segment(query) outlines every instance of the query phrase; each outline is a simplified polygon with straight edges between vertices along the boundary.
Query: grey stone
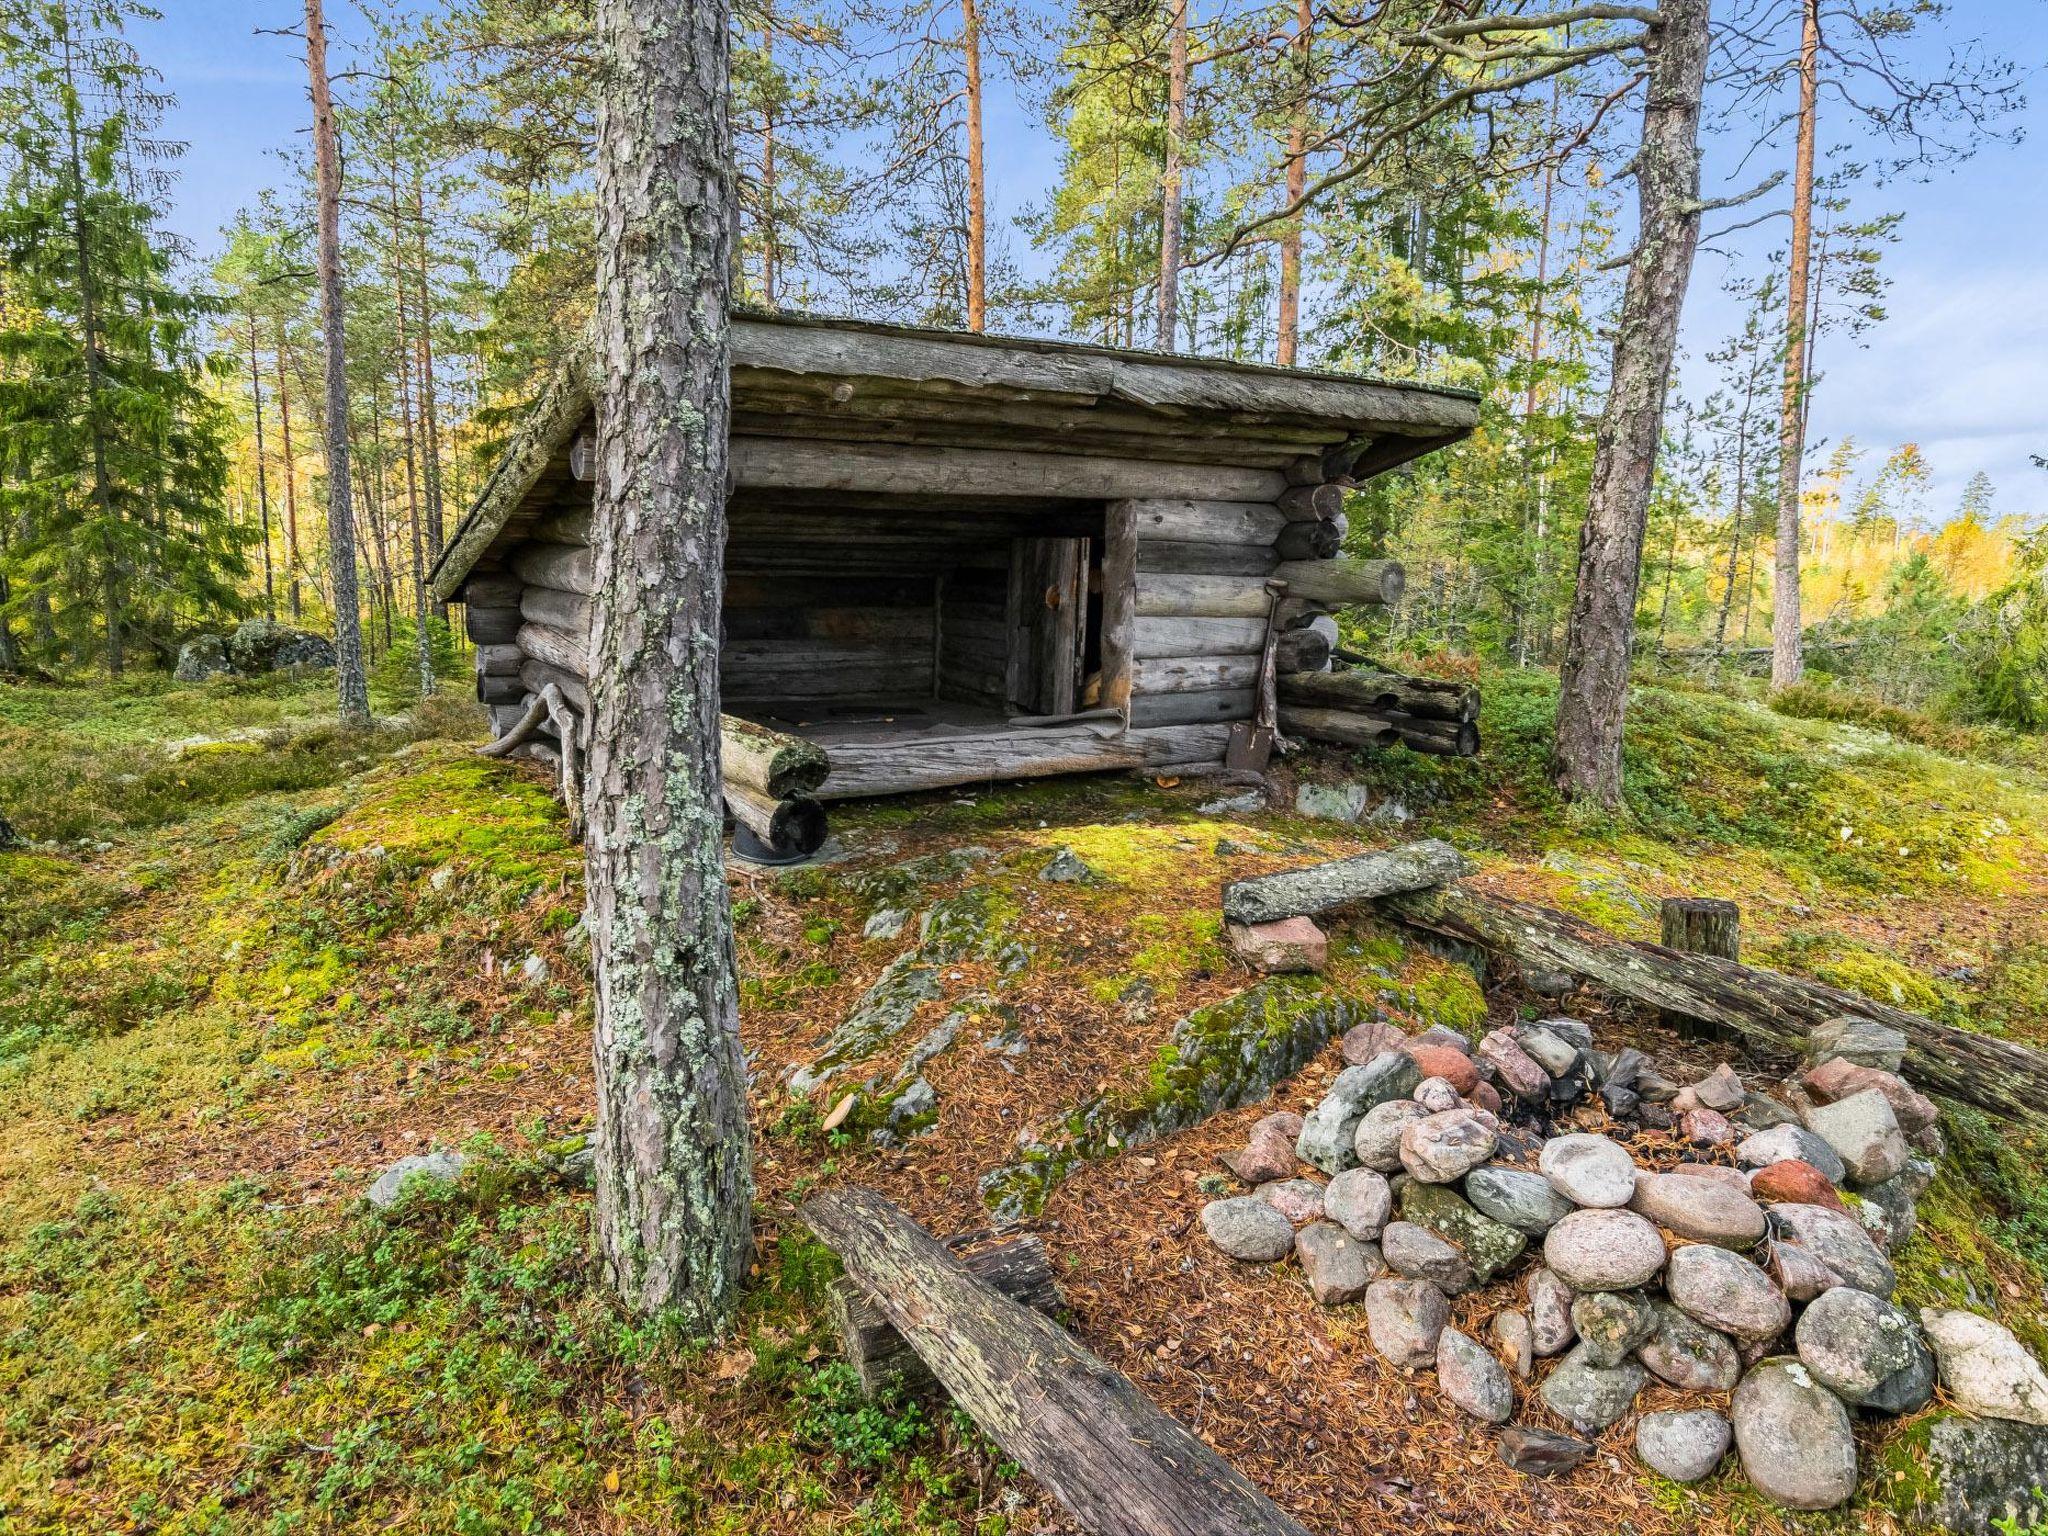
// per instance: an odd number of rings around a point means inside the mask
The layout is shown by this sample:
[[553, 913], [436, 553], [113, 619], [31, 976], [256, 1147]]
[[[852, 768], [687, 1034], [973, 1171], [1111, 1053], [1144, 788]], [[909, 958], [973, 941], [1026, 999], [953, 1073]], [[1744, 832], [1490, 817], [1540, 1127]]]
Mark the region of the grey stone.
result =
[[1889, 1298], [1896, 1287], [1896, 1272], [1857, 1220], [1840, 1211], [1817, 1205], [1781, 1204], [1770, 1207], [1769, 1218], [1773, 1236], [1782, 1244], [1799, 1248], [1826, 1267], [1840, 1282]]
[[1254, 814], [1265, 809], [1264, 796], [1256, 790], [1249, 790], [1233, 796], [1220, 797], [1198, 806], [1199, 813], [1206, 816]]
[[1935, 1376], [1935, 1362], [1914, 1321], [1895, 1304], [1854, 1287], [1838, 1286], [1823, 1293], [1804, 1309], [1793, 1334], [1798, 1356], [1816, 1379], [1850, 1404], [1898, 1414], [1913, 1411], [1931, 1399]]
[[1732, 1067], [1724, 1062], [1707, 1076], [1693, 1085], [1693, 1093], [1701, 1106], [1726, 1114], [1744, 1105], [1747, 1098], [1747, 1089]]
[[1056, 883], [1095, 883], [1099, 878], [1098, 873], [1078, 855], [1070, 849], [1061, 847], [1038, 875], [1041, 880]]
[[1252, 1194], [1211, 1201], [1202, 1210], [1203, 1227], [1213, 1244], [1230, 1257], [1253, 1262], [1278, 1262], [1293, 1250], [1295, 1234], [1292, 1223], [1270, 1204]]
[[1586, 1209], [1573, 1212], [1553, 1227], [1544, 1239], [1544, 1256], [1547, 1266], [1576, 1291], [1634, 1289], [1649, 1283], [1664, 1266], [1666, 1252], [1663, 1238], [1648, 1220], [1631, 1212], [1607, 1209]]
[[1324, 1186], [1308, 1179], [1290, 1178], [1263, 1183], [1253, 1192], [1296, 1225], [1322, 1218], [1324, 1214]]
[[1439, 1023], [1433, 1025], [1416, 1035], [1411, 1043], [1420, 1046], [1443, 1046], [1457, 1050], [1468, 1056], [1473, 1055], [1473, 1044], [1466, 1035], [1450, 1026]]
[[1709, 1244], [1694, 1244], [1673, 1252], [1665, 1276], [1666, 1290], [1673, 1303], [1697, 1321], [1747, 1342], [1766, 1342], [1781, 1334], [1791, 1321], [1789, 1304], [1767, 1274], [1742, 1256]]
[[1626, 1087], [1608, 1082], [1599, 1088], [1599, 1095], [1603, 1105], [1610, 1116], [1616, 1119], [1628, 1119], [1637, 1115], [1641, 1107], [1640, 1097], [1633, 1088]]
[[1462, 1251], [1429, 1229], [1412, 1222], [1398, 1220], [1390, 1222], [1383, 1230], [1380, 1241], [1382, 1256], [1392, 1270], [1407, 1278], [1427, 1281], [1447, 1295], [1457, 1295], [1474, 1288], [1475, 1278], [1472, 1267]]
[[1745, 1128], [1755, 1131], [1762, 1131], [1785, 1125], [1798, 1125], [1798, 1118], [1794, 1112], [1776, 1100], [1762, 1093], [1750, 1092], [1740, 1109], [1735, 1111], [1732, 1118]]
[[1296, 1148], [1301, 1159], [1332, 1175], [1355, 1163], [1354, 1141], [1360, 1120], [1375, 1105], [1408, 1097], [1420, 1081], [1420, 1072], [1412, 1058], [1402, 1051], [1386, 1051], [1364, 1066], [1349, 1067], [1339, 1074], [1326, 1098], [1306, 1117]]
[[1808, 1037], [1807, 1059], [1811, 1065], [1839, 1057], [1859, 1064], [1893, 1072], [1899, 1072], [1908, 1043], [1905, 1034], [1895, 1029], [1857, 1016], [1841, 1016], [1814, 1027]]
[[1542, 1235], [1577, 1207], [1538, 1173], [1496, 1165], [1487, 1165], [1472, 1170], [1465, 1179], [1465, 1194], [1472, 1204], [1493, 1219], [1531, 1235]]
[[1556, 1476], [1573, 1470], [1593, 1453], [1594, 1447], [1588, 1442], [1569, 1436], [1527, 1426], [1512, 1425], [1502, 1431], [1497, 1444], [1501, 1459], [1514, 1470], [1535, 1476]]
[[1497, 1358], [1481, 1344], [1454, 1328], [1445, 1327], [1440, 1334], [1436, 1359], [1438, 1386], [1449, 1400], [1472, 1416], [1488, 1423], [1505, 1423], [1514, 1409], [1514, 1390], [1510, 1377]]
[[1334, 1222], [1316, 1221], [1295, 1233], [1295, 1251], [1317, 1302], [1328, 1308], [1359, 1300], [1370, 1283], [1385, 1273], [1385, 1265], [1372, 1243], [1358, 1241]]
[[1567, 1016], [1559, 1015], [1538, 1020], [1535, 1026], [1566, 1042], [1582, 1052], [1591, 1052], [1595, 1046], [1591, 1026], [1580, 1020]]
[[331, 642], [315, 632], [270, 620], [254, 619], [241, 623], [226, 642], [230, 662], [237, 671], [250, 674], [273, 671], [322, 670], [335, 666], [335, 653]]
[[1528, 1239], [1517, 1230], [1483, 1215], [1448, 1186], [1412, 1180], [1406, 1181], [1398, 1195], [1404, 1219], [1426, 1227], [1461, 1248], [1479, 1284], [1484, 1284], [1513, 1264], [1525, 1250]]
[[1647, 1379], [1643, 1367], [1631, 1360], [1612, 1367], [1598, 1366], [1583, 1342], [1561, 1360], [1538, 1389], [1546, 1405], [1580, 1434], [1597, 1434], [1625, 1415]]
[[2000, 1419], [1976, 1419], [1944, 1413], [1928, 1421], [1922, 1456], [1924, 1489], [1915, 1500], [1914, 1517], [1931, 1527], [1972, 1536], [1991, 1536], [2004, 1530], [2035, 1531], [2048, 1521], [2048, 1430]]
[[1427, 1183], [1448, 1184], [1462, 1178], [1492, 1155], [1496, 1145], [1494, 1133], [1470, 1109], [1459, 1107], [1410, 1121], [1404, 1126], [1401, 1139], [1401, 1158], [1404, 1168], [1414, 1177]]
[[1510, 1308], [1495, 1314], [1491, 1325], [1494, 1338], [1499, 1347], [1504, 1364], [1514, 1379], [1525, 1380], [1532, 1374], [1536, 1354], [1532, 1324], [1527, 1314], [1519, 1309]]
[[1553, 1078], [1563, 1077], [1579, 1064], [1582, 1055], [1579, 1048], [1538, 1026], [1522, 1026], [1515, 1031], [1516, 1040], [1526, 1054]]
[[1847, 1501], [1854, 1493], [1857, 1477], [1856, 1449], [1847, 1408], [1796, 1360], [1781, 1358], [1762, 1362], [1745, 1376], [1733, 1394], [1730, 1418], [1745, 1475], [1763, 1496], [1794, 1510], [1829, 1510]]
[[1732, 1430], [1727, 1420], [1710, 1409], [1648, 1413], [1638, 1422], [1635, 1441], [1638, 1457], [1655, 1472], [1673, 1481], [1688, 1484], [1703, 1480], [1717, 1468], [1732, 1443]]
[[1759, 1168], [1786, 1161], [1804, 1161], [1819, 1169], [1832, 1182], [1840, 1184], [1848, 1174], [1842, 1158], [1825, 1138], [1795, 1123], [1788, 1123], [1754, 1133], [1738, 1143], [1735, 1149], [1736, 1161], [1745, 1168]]
[[1576, 1338], [1570, 1312], [1575, 1296], [1570, 1286], [1548, 1267], [1538, 1267], [1529, 1274], [1526, 1285], [1534, 1347], [1537, 1355], [1545, 1357], [1563, 1353]]
[[1589, 1292], [1574, 1299], [1571, 1314], [1573, 1326], [1590, 1363], [1605, 1368], [1615, 1367], [1649, 1337], [1656, 1320], [1649, 1301], [1641, 1292]]
[[1324, 1214], [1359, 1241], [1375, 1241], [1379, 1236], [1391, 1211], [1392, 1196], [1387, 1180], [1381, 1173], [1368, 1168], [1355, 1168], [1336, 1175], [1323, 1190], [1322, 1201]]
[[175, 680], [181, 682], [198, 682], [232, 671], [224, 637], [211, 633], [196, 635], [182, 645], [179, 651], [173, 675]]
[[446, 1150], [402, 1157], [381, 1170], [363, 1197], [377, 1208], [389, 1208], [397, 1202], [407, 1182], [417, 1177], [422, 1183], [453, 1182], [470, 1160], [465, 1154]]
[[1908, 1165], [1909, 1169], [1888, 1180], [1864, 1186], [1859, 1192], [1864, 1203], [1858, 1214], [1867, 1219], [1873, 1211], [1882, 1217], [1884, 1230], [1880, 1239], [1887, 1251], [1895, 1251], [1910, 1238], [1917, 1226], [1917, 1195], [1924, 1189]]
[[1464, 1102], [1454, 1086], [1446, 1079], [1439, 1077], [1430, 1077], [1423, 1080], [1414, 1091], [1413, 1099], [1433, 1115], [1453, 1111], [1464, 1107]]
[[1305, 816], [1355, 823], [1363, 817], [1370, 804], [1370, 794], [1362, 784], [1344, 783], [1335, 785], [1303, 784], [1297, 788], [1296, 811]]
[[1938, 1362], [1941, 1382], [1961, 1409], [1983, 1416], [2040, 1426], [2048, 1424], [2048, 1378], [2037, 1361], [2008, 1329], [1988, 1318], [1963, 1310], [1923, 1307], [1919, 1319]]
[[1402, 1170], [1401, 1141], [1405, 1125], [1428, 1114], [1427, 1110], [1413, 1099], [1403, 1098], [1376, 1105], [1362, 1117], [1355, 1132], [1353, 1144], [1354, 1155], [1362, 1166], [1384, 1173]]
[[1857, 1184], [1873, 1184], [1892, 1178], [1904, 1169], [1910, 1150], [1891, 1105], [1879, 1089], [1869, 1088], [1827, 1105], [1815, 1105], [1806, 1112], [1806, 1127], [1827, 1142], [1838, 1153], [1850, 1179]]
[[1448, 1322], [1449, 1310], [1445, 1295], [1427, 1280], [1410, 1278], [1374, 1280], [1367, 1288], [1364, 1301], [1369, 1339], [1376, 1350], [1397, 1368], [1407, 1369], [1433, 1364], [1441, 1334]]
[[874, 911], [863, 926], [864, 939], [881, 941], [892, 940], [900, 936], [909, 922], [912, 915], [909, 909], [885, 906]]
[[1700, 1392], [1720, 1392], [1732, 1389], [1741, 1375], [1741, 1363], [1735, 1344], [1725, 1335], [1701, 1324], [1664, 1300], [1652, 1303], [1653, 1319], [1651, 1332], [1638, 1348], [1638, 1357], [1656, 1377], [1675, 1388]]
[[1555, 1137], [1546, 1142], [1539, 1156], [1538, 1168], [1557, 1190], [1580, 1206], [1599, 1208], [1625, 1207], [1633, 1195], [1637, 1169], [1631, 1156], [1619, 1144], [1604, 1136], [1579, 1133]]
[[1765, 1236], [1766, 1220], [1762, 1207], [1743, 1191], [1712, 1177], [1653, 1174], [1639, 1178], [1629, 1208], [1681, 1237], [1737, 1249], [1751, 1248]]

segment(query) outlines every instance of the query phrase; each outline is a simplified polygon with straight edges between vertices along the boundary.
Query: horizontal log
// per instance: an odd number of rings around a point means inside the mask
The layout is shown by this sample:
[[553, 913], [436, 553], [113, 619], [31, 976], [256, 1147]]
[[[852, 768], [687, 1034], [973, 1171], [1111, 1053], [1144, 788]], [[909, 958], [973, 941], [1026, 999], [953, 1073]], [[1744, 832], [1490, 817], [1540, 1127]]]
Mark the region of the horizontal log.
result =
[[530, 585], [524, 588], [518, 610], [524, 619], [548, 625], [568, 635], [588, 636], [592, 624], [589, 599], [578, 594], [547, 587]]
[[517, 576], [503, 572], [477, 572], [470, 575], [461, 585], [455, 600], [467, 605], [479, 607], [514, 607], [518, 604], [523, 583]]
[[516, 676], [525, 656], [516, 643], [479, 645], [475, 652], [475, 671], [486, 676]]
[[1144, 754], [1144, 767], [1149, 770], [1222, 760], [1227, 748], [1232, 725], [1223, 722], [1134, 727], [1126, 732], [1126, 739], [1138, 743]]
[[587, 679], [590, 671], [587, 646], [584, 640], [569, 635], [550, 626], [529, 621], [521, 626], [518, 632], [518, 645], [526, 655]]
[[1283, 732], [1306, 739], [1356, 747], [1387, 748], [1398, 742], [1416, 751], [1433, 755], [1474, 756], [1480, 748], [1480, 735], [1476, 723], [1428, 720], [1397, 714], [1282, 704], [1279, 708], [1279, 721]]
[[1460, 722], [1477, 720], [1480, 709], [1480, 695], [1476, 684], [1415, 677], [1361, 669], [1348, 669], [1295, 677], [1283, 672], [1278, 680], [1279, 697], [1283, 702], [1318, 707], [1404, 713], [1415, 717]]
[[1130, 503], [1139, 540], [1270, 546], [1288, 522], [1271, 502], [1246, 502], [1192, 499], [1134, 500]]
[[1909, 1042], [1903, 1070], [1921, 1090], [1967, 1103], [2005, 1118], [2038, 1121], [2048, 1100], [2048, 1055], [2016, 1043], [1936, 1023], [1921, 1015], [1818, 982], [1709, 955], [1680, 953], [1661, 945], [1618, 938], [1576, 916], [1487, 893], [1464, 884], [1382, 898], [1376, 909], [1407, 924], [1482, 947], [1514, 960], [1523, 970], [1561, 972], [1657, 1010], [1725, 1028], [1785, 1057], [1802, 1054], [1813, 1027], [1845, 1015], [1869, 1019], [1901, 1031]]
[[475, 680], [475, 691], [478, 702], [490, 706], [513, 705], [523, 699], [528, 688], [519, 676], [492, 675], [479, 672]]
[[472, 605], [464, 608], [465, 632], [473, 644], [501, 644], [514, 642], [522, 617], [516, 607], [485, 608]]
[[1133, 695], [1179, 693], [1223, 689], [1254, 688], [1257, 683], [1259, 657], [1255, 654], [1233, 656], [1141, 658], [1134, 667]]
[[586, 547], [592, 543], [593, 508], [585, 506], [557, 513], [537, 524], [531, 536], [538, 541]]
[[1270, 575], [1278, 563], [1278, 557], [1270, 547], [1161, 540], [1140, 540], [1137, 546], [1137, 566], [1141, 577], [1155, 573], [1198, 575]]
[[812, 793], [823, 783], [831, 767], [826, 751], [815, 742], [729, 714], [721, 715], [721, 768], [725, 784], [740, 786], [774, 801]]
[[1169, 727], [1219, 721], [1240, 721], [1252, 718], [1256, 702], [1256, 688], [1249, 686], [1182, 693], [1160, 693], [1133, 696], [1129, 710], [1132, 727]]
[[1339, 558], [1327, 560], [1286, 561], [1278, 565], [1272, 574], [1288, 583], [1288, 596], [1337, 605], [1373, 604], [1391, 606], [1399, 601], [1405, 587], [1405, 572], [1397, 561]]
[[1284, 561], [1333, 558], [1340, 552], [1348, 526], [1347, 520], [1340, 514], [1329, 519], [1289, 522], [1276, 537], [1273, 546], [1276, 554]]
[[821, 848], [828, 834], [827, 815], [818, 801], [808, 796], [781, 798], [763, 795], [742, 784], [727, 783], [722, 790], [727, 811], [779, 856], [807, 857]]
[[1344, 507], [1344, 488], [1336, 484], [1325, 483], [1308, 485], [1292, 485], [1275, 499], [1278, 508], [1289, 520], [1332, 520], [1342, 515]]
[[1055, 1323], [977, 1279], [938, 1242], [880, 1195], [858, 1188], [840, 1188], [812, 1198], [803, 1208], [804, 1219], [843, 1262], [846, 1271], [925, 1361], [952, 1399], [1092, 1536], [1307, 1536], [1305, 1529], [1274, 1506], [1212, 1449], [1162, 1413], [1131, 1383]]
[[1277, 612], [1278, 622], [1283, 629], [1294, 629], [1312, 623], [1319, 618], [1329, 617], [1329, 605], [1291, 596], [1282, 599]]
[[964, 785], [1076, 773], [1111, 771], [1142, 765], [1144, 751], [1110, 728], [1081, 725], [994, 730], [967, 735], [909, 730], [883, 737], [827, 743], [832, 769], [817, 795], [827, 800], [880, 796]]
[[1457, 848], [1439, 839], [1426, 839], [1390, 848], [1228, 883], [1221, 892], [1224, 918], [1240, 924], [1266, 923], [1292, 917], [1313, 916], [1390, 894], [1447, 885], [1473, 872], [1475, 866]]
[[1264, 618], [1273, 602], [1261, 576], [1172, 575], [1146, 572], [1139, 575], [1135, 585], [1135, 613], [1138, 618]]
[[587, 722], [592, 714], [588, 687], [582, 675], [529, 656], [522, 668], [520, 675], [528, 690], [538, 694], [548, 683], [557, 686], [568, 701]]
[[1134, 622], [1133, 654], [1141, 660], [1155, 658], [1255, 655], [1262, 649], [1267, 626], [1265, 618], [1227, 618], [1141, 617]]
[[[934, 1377], [883, 1312], [859, 1285], [842, 1276], [834, 1280], [829, 1297], [830, 1310], [842, 1340], [842, 1349], [867, 1395], [928, 1398], [942, 1391]], [[1009, 1299], [1048, 1316], [1056, 1316], [1064, 1305], [1042, 1242], [1033, 1234], [1021, 1234], [976, 1250], [960, 1257], [967, 1271]]]
[[1316, 673], [1328, 666], [1332, 647], [1329, 639], [1322, 631], [1312, 628], [1280, 632], [1276, 639], [1276, 667], [1285, 672]]
[[510, 562], [514, 570], [524, 581], [586, 596], [595, 589], [591, 551], [587, 548], [573, 545], [530, 542], [514, 548]]
[[1186, 465], [1170, 462], [991, 449], [939, 448], [904, 444], [820, 443], [794, 438], [734, 437], [729, 448], [735, 485], [749, 489], [789, 488], [970, 497], [1197, 498], [1271, 502], [1286, 486], [1278, 470]]

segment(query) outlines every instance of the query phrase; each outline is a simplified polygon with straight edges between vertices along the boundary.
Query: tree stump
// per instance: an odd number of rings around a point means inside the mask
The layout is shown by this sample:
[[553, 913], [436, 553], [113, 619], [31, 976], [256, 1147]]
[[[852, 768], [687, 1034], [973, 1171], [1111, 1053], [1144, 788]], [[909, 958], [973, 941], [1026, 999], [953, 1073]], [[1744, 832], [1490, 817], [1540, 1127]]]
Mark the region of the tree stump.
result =
[[[1740, 961], [1740, 907], [1734, 902], [1720, 899], [1675, 897], [1664, 899], [1661, 909], [1662, 941], [1665, 947], [1685, 953], [1703, 954], [1732, 961]], [[1687, 1039], [1724, 1042], [1734, 1038], [1734, 1032], [1727, 1027], [1680, 1014], [1666, 1012], [1665, 1021]]]

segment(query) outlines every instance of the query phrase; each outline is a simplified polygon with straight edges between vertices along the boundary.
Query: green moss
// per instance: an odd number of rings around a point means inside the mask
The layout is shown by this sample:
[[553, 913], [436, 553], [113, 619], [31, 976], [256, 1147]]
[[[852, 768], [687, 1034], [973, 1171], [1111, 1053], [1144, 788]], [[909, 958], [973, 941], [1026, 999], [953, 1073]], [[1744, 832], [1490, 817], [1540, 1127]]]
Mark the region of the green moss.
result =
[[1921, 973], [1891, 957], [1866, 950], [1850, 950], [1815, 967], [1819, 979], [1870, 998], [1925, 1015], [1943, 1011], [1945, 1000], [1942, 992]]
[[1422, 972], [1409, 983], [1408, 996], [1412, 1001], [1412, 1011], [1425, 1026], [1444, 1025], [1468, 1036], [1485, 1024], [1487, 1016], [1486, 999], [1470, 971], [1460, 966], [1425, 956], [1415, 962]]

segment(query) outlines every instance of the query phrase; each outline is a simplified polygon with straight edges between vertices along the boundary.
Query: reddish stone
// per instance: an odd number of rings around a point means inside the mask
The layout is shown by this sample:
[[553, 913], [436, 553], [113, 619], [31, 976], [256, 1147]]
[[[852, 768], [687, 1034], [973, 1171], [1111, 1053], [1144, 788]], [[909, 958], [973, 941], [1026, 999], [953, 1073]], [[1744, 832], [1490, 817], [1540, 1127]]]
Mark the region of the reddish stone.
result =
[[1387, 1051], [1405, 1048], [1408, 1037], [1399, 1028], [1385, 1021], [1372, 1021], [1354, 1027], [1343, 1036], [1340, 1043], [1340, 1052], [1347, 1065], [1365, 1065]]
[[1468, 1100], [1476, 1108], [1497, 1116], [1503, 1112], [1503, 1102], [1497, 1090], [1489, 1083], [1482, 1081], [1477, 1083], [1468, 1096]]
[[1501, 1029], [1489, 1033], [1480, 1041], [1478, 1053], [1494, 1067], [1501, 1085], [1521, 1098], [1534, 1101], [1547, 1099], [1551, 1081], [1548, 1074], [1524, 1051], [1509, 1030]]
[[1750, 1178], [1749, 1187], [1753, 1198], [1765, 1204], [1808, 1204], [1843, 1210], [1844, 1206], [1833, 1184], [1821, 1170], [1809, 1163], [1799, 1160], [1787, 1160], [1758, 1169]]
[[1233, 923], [1225, 924], [1226, 936], [1234, 952], [1252, 968], [1270, 974], [1322, 971], [1327, 959], [1327, 940], [1322, 931], [1308, 917], [1296, 916], [1272, 922], [1246, 925]]
[[1827, 1061], [1803, 1073], [1801, 1081], [1812, 1099], [1823, 1104], [1832, 1103], [1873, 1087], [1887, 1100], [1902, 1130], [1910, 1136], [1933, 1124], [1939, 1115], [1934, 1105], [1896, 1074], [1838, 1057]]
[[1264, 1116], [1252, 1129], [1246, 1146], [1242, 1151], [1222, 1154], [1221, 1161], [1246, 1184], [1257, 1185], [1291, 1177], [1297, 1168], [1295, 1143], [1302, 1127], [1302, 1117], [1289, 1111]]
[[1733, 1126], [1726, 1117], [1715, 1111], [1701, 1108], [1686, 1113], [1681, 1120], [1681, 1133], [1692, 1144], [1698, 1146], [1718, 1146], [1730, 1144], [1736, 1139]]
[[1465, 1053], [1449, 1046], [1412, 1043], [1402, 1047], [1420, 1069], [1424, 1078], [1443, 1078], [1461, 1096], [1471, 1093], [1479, 1081], [1476, 1065]]

